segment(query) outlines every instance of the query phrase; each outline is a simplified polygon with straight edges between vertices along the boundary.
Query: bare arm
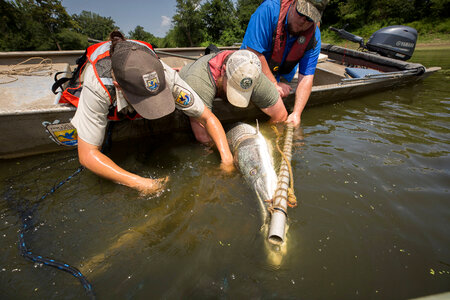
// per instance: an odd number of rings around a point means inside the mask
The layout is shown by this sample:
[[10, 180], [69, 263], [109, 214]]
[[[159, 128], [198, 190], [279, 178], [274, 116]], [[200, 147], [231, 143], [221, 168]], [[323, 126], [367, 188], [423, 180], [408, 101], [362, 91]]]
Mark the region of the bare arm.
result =
[[220, 122], [214, 114], [206, 106], [202, 114], [199, 118], [193, 118], [202, 124], [215, 144], [220, 154], [223, 166], [225, 170], [231, 170], [233, 165], [233, 157], [228, 144], [226, 137], [225, 132]]
[[301, 121], [301, 115], [306, 105], [312, 90], [314, 75], [306, 75], [306, 76], [299, 74], [297, 88], [295, 94], [295, 102], [293, 111], [288, 117], [286, 122], [292, 122], [296, 128], [299, 126]]
[[261, 109], [264, 113], [271, 117], [272, 118], [268, 121], [271, 123], [277, 123], [285, 121], [287, 117], [287, 112], [284, 104], [281, 98], [281, 96], [279, 96], [277, 101], [276, 104], [270, 107]]
[[135, 189], [145, 194], [149, 194], [154, 193], [163, 188], [168, 179], [167, 177], [158, 179], [145, 178], [129, 172], [123, 169], [116, 164], [107, 156], [100, 152], [100, 147], [88, 143], [79, 138], [78, 139], [78, 152], [80, 163], [87, 168], [98, 175], [115, 182]]

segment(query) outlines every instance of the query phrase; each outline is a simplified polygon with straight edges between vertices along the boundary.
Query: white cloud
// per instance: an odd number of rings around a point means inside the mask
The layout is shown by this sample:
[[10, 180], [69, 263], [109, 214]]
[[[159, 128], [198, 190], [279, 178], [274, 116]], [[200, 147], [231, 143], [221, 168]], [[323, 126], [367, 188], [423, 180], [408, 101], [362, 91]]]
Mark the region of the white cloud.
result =
[[161, 27], [169, 27], [171, 24], [171, 18], [170, 18], [166, 16], [161, 16], [162, 21], [161, 22]]

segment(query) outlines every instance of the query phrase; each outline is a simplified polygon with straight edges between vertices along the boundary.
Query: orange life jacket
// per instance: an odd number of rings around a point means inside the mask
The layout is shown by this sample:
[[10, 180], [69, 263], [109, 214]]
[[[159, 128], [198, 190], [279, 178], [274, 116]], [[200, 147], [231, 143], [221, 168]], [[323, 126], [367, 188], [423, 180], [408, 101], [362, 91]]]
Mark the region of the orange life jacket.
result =
[[309, 50], [315, 47], [316, 43], [314, 36], [316, 28], [316, 23], [300, 35], [290, 50], [284, 62], [282, 64], [283, 55], [285, 50], [287, 38], [287, 33], [285, 29], [285, 24], [289, 8], [294, 1], [295, 0], [280, 0], [280, 11], [276, 29], [273, 34], [272, 43], [272, 54], [269, 62], [268, 63], [271, 70], [274, 74], [289, 74], [297, 64], [307, 50]]
[[[108, 119], [110, 120], [117, 121], [126, 118], [133, 120], [142, 117], [134, 111], [125, 115], [117, 111], [116, 92], [111, 73], [111, 64], [110, 51], [111, 41], [107, 41], [89, 46], [84, 55], [79, 59], [77, 61], [78, 67], [74, 70], [72, 78], [69, 78], [69, 83], [67, 88], [62, 93], [59, 103], [69, 103], [77, 107], [82, 88], [82, 84], [80, 77], [84, 70], [88, 61], [91, 65], [92, 64], [96, 78], [107, 93], [111, 103], [109, 108]], [[153, 47], [149, 43], [135, 40], [127, 40], [147, 47], [153, 51]], [[58, 81], [55, 75], [55, 84], [53, 88], [52, 88], [54, 92], [61, 84], [54, 87]]]

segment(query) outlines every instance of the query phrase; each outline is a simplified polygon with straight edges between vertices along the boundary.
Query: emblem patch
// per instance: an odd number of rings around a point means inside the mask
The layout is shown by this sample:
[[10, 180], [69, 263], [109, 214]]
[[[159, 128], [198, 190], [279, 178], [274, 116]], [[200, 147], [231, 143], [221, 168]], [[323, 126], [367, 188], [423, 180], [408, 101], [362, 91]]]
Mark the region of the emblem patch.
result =
[[50, 124], [46, 126], [47, 131], [50, 133], [53, 139], [57, 144], [65, 146], [77, 146], [77, 135], [76, 128], [70, 123], [63, 123], [59, 124]]
[[153, 93], [156, 93], [158, 90], [160, 86], [160, 82], [157, 74], [155, 70], [154, 72], [149, 73], [142, 76], [146, 89]]
[[193, 105], [193, 101], [192, 96], [189, 91], [186, 90], [178, 86], [177, 85], [176, 91], [177, 89], [178, 94], [176, 97], [176, 103], [180, 106], [184, 108], [185, 108], [189, 107]]
[[241, 80], [240, 85], [243, 89], [247, 89], [251, 87], [253, 82], [251, 78], [245, 78]]
[[304, 36], [300, 36], [297, 41], [300, 45], [301, 44], [305, 43], [306, 39], [306, 37]]

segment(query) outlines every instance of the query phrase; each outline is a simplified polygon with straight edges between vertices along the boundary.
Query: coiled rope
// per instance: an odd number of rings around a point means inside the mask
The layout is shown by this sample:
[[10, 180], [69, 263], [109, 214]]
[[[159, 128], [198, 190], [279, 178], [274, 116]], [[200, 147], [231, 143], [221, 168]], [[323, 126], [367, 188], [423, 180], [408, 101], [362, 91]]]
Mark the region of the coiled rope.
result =
[[[0, 75], [10, 78], [9, 80], [5, 81], [0, 81], [0, 84], [5, 84], [17, 81], [19, 79], [18, 76], [48, 76], [52, 75], [53, 71], [53, 67], [52, 60], [48, 58], [36, 57], [32, 57], [28, 59], [15, 65], [10, 66], [9, 70], [0, 71]], [[36, 64], [30, 64], [23, 66], [23, 65], [32, 60], [36, 60], [38, 59], [42, 60]]]

